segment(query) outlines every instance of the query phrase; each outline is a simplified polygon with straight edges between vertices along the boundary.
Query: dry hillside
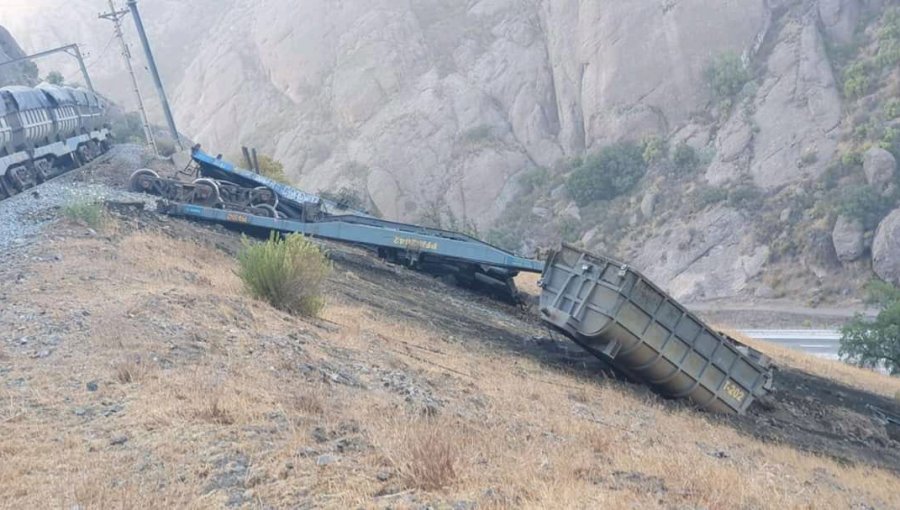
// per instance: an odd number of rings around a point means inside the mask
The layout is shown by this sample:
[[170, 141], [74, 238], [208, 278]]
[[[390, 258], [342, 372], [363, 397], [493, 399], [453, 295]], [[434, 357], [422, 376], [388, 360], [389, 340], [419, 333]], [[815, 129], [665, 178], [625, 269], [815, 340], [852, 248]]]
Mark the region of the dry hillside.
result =
[[0, 463], [0, 506], [8, 508], [549, 508], [900, 508], [900, 446], [864, 407], [873, 404], [900, 413], [892, 398], [900, 381], [791, 353], [774, 352], [780, 363], [777, 395], [743, 418], [728, 418], [699, 413], [677, 402], [663, 401], [645, 388], [605, 378], [591, 359], [539, 326], [531, 314], [385, 264], [356, 249], [327, 245], [336, 268], [326, 291], [328, 304], [321, 320], [300, 320], [247, 297], [233, 271], [240, 237], [222, 229], [175, 220], [116, 203], [133, 200], [114, 191], [139, 161], [133, 151], [118, 148], [109, 160], [51, 183], [55, 188], [104, 190], [110, 201], [104, 227], [95, 230], [66, 219], [54, 205], [50, 186], [0, 203], [0, 219], [37, 224], [13, 243], [0, 245]]

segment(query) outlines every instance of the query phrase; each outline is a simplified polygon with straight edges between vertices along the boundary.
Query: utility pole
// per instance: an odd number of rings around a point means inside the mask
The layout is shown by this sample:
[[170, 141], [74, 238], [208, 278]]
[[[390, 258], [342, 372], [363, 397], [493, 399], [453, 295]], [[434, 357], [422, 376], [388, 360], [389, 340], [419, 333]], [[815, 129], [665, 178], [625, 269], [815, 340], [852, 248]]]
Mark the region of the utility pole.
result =
[[78, 60], [80, 68], [86, 84], [89, 90], [94, 91], [93, 84], [89, 75], [79, 48], [77, 44], [72, 44], [64, 46], [40, 52], [34, 54], [0, 63], [0, 66], [9, 65], [28, 60], [33, 60], [53, 54], [62, 52], [74, 57]]
[[137, 5], [136, 0], [127, 0], [127, 4], [131, 12], [148, 62], [148, 66], [157, 89], [170, 131], [179, 150], [183, 150], [184, 148], [181, 142], [159, 73], [156, 65]]
[[115, 29], [115, 35], [119, 41], [121, 46], [122, 52], [133, 86], [135, 96], [140, 114], [145, 137], [148, 144], [153, 149], [154, 153], [158, 155], [158, 150], [145, 107], [144, 102], [134, 70], [131, 60], [131, 56], [130, 51], [122, 33], [120, 20], [128, 14], [128, 10], [117, 11], [114, 4], [113, 0], [109, 0], [110, 12], [99, 16], [100, 18], [113, 21]]

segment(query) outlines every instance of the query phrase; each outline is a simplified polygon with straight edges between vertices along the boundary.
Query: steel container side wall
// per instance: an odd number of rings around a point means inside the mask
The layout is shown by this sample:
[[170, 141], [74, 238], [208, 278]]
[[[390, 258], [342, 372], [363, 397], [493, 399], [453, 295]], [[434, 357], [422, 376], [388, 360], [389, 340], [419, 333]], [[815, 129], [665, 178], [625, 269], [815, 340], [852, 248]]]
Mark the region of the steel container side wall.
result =
[[0, 116], [0, 150], [12, 142], [12, 129], [9, 125], [5, 116]]
[[540, 301], [545, 320], [570, 334], [578, 342], [591, 350], [607, 354], [618, 367], [672, 397], [687, 397], [704, 407], [719, 411], [741, 412], [748, 406], [766, 378], [766, 371], [745, 357], [733, 346], [691, 314], [657, 287], [624, 264], [566, 247], [549, 260], [543, 276], [544, 292]]

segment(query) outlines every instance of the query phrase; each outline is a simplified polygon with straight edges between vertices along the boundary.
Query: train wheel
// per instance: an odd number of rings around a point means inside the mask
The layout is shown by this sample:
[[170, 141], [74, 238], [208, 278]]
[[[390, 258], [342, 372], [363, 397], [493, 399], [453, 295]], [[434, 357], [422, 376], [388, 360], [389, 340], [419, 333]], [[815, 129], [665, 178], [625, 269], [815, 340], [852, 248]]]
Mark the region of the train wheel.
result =
[[195, 186], [190, 198], [190, 203], [204, 206], [213, 207], [222, 202], [219, 186], [214, 180], [206, 178], [199, 178], [193, 181], [194, 186]]
[[266, 204], [270, 205], [274, 208], [277, 208], [278, 204], [278, 195], [271, 189], [265, 186], [260, 186], [253, 189], [250, 194], [251, 206]]
[[86, 144], [81, 146], [78, 150], [81, 160], [85, 163], [92, 161], [94, 159], [94, 155], [93, 151], [89, 145]]
[[281, 216], [279, 214], [275, 208], [268, 204], [263, 204], [256, 206], [252, 207], [251, 210], [255, 215], [262, 216], [277, 219]]
[[8, 169], [7, 177], [12, 185], [20, 192], [37, 185], [37, 179], [33, 170], [23, 166], [19, 166]]
[[48, 180], [54, 176], [54, 169], [51, 161], [44, 159], [36, 161], [34, 165], [37, 176], [41, 183]]
[[14, 194], [14, 193], [10, 191], [7, 187], [6, 180], [5, 176], [0, 176], [0, 200], [6, 199]]
[[158, 174], [152, 170], [148, 169], [139, 169], [133, 173], [129, 179], [129, 189], [134, 192], [146, 193], [150, 193], [159, 178]]

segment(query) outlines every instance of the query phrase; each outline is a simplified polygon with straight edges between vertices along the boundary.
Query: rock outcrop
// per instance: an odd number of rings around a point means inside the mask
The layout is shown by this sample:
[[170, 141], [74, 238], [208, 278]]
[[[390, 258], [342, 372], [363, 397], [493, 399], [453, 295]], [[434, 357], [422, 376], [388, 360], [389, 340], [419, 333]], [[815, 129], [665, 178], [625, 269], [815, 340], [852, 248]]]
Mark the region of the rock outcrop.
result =
[[748, 175], [761, 188], [772, 189], [822, 174], [835, 153], [842, 111], [840, 96], [815, 18], [797, 17], [787, 19], [774, 37], [775, 45], [766, 61], [766, 73], [760, 87], [739, 106], [741, 111], [731, 115], [716, 139], [717, 157], [707, 171], [707, 180], [714, 185], [735, 182]]
[[880, 148], [871, 148], [865, 153], [863, 167], [867, 182], [877, 190], [885, 194], [889, 194], [893, 192], [893, 186], [895, 186], [895, 176], [897, 163], [893, 155], [889, 152]]
[[838, 217], [832, 232], [832, 240], [835, 252], [838, 258], [842, 262], [852, 262], [859, 259], [864, 254], [864, 227], [861, 221], [842, 215]]
[[[37, 67], [27, 61], [23, 63], [0, 67], [0, 87], [8, 85], [34, 85], [37, 75]], [[4, 62], [23, 57], [26, 55], [22, 49], [6, 28], [0, 25], [0, 62]]]
[[877, 275], [885, 281], [900, 285], [900, 209], [894, 211], [881, 221], [877, 229], [872, 248], [873, 262], [873, 268]]

